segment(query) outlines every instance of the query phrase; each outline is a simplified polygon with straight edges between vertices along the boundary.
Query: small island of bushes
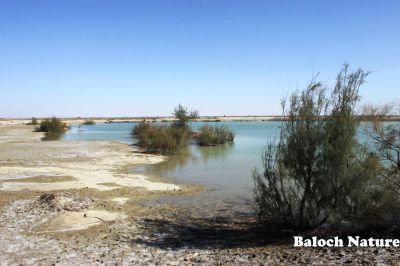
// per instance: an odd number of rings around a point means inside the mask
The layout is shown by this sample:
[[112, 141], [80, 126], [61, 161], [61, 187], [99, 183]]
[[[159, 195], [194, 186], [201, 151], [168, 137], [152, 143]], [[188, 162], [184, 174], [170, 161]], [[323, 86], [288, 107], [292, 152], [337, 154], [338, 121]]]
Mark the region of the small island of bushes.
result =
[[54, 117], [50, 118], [47, 118], [42, 120], [39, 125], [36, 129], [37, 132], [43, 132], [51, 134], [62, 133], [64, 133], [68, 128], [68, 126], [58, 118]]
[[189, 124], [194, 119], [198, 118], [198, 111], [193, 111], [189, 112], [186, 108], [179, 104], [175, 109], [173, 114], [175, 119], [171, 124], [164, 125], [156, 124], [156, 125], [143, 121], [135, 126], [132, 130], [132, 135], [138, 140], [137, 145], [142, 148], [147, 152], [153, 153], [170, 154], [174, 154], [181, 148], [186, 146], [190, 140], [194, 140], [199, 146], [213, 146], [223, 144], [227, 142], [233, 142], [234, 138], [233, 132], [225, 126], [215, 126], [205, 125], [200, 128], [200, 132], [193, 132]]
[[43, 140], [56, 140], [60, 138], [69, 128], [66, 124], [59, 119], [55, 117], [50, 118], [42, 119], [39, 125], [36, 129], [35, 131], [38, 132], [44, 132], [45, 134], [45, 138], [44, 136]]

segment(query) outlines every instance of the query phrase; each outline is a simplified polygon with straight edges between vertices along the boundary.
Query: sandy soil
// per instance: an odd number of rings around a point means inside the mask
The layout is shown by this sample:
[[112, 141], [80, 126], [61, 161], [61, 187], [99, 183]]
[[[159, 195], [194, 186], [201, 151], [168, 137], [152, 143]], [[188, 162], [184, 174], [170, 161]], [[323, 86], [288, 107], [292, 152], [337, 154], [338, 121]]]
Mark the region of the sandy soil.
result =
[[[40, 141], [41, 133], [33, 133], [33, 126], [25, 126], [0, 126], [0, 190], [14, 191], [19, 190], [40, 190], [44, 191], [55, 190], [94, 188], [100, 190], [111, 190], [122, 186], [127, 187], [141, 187], [151, 190], [179, 190], [178, 185], [149, 181], [144, 175], [132, 173], [128, 170], [136, 165], [159, 163], [167, 158], [163, 156], [140, 154], [134, 147], [115, 142], [88, 142]], [[43, 176], [56, 177], [70, 176], [72, 180], [68, 181], [60, 180], [60, 182], [39, 182], [35, 178], [43, 180]], [[34, 181], [29, 183], [27, 179]]]
[[[0, 196], [2, 202], [7, 202], [8, 194], [1, 191], [14, 193], [20, 191], [27, 195], [26, 191], [38, 192], [43, 191], [65, 191], [73, 189], [102, 192], [125, 189], [139, 193], [145, 193], [145, 191], [180, 191], [180, 187], [175, 184], [151, 180], [142, 174], [133, 173], [131, 169], [138, 165], [159, 163], [168, 158], [163, 156], [142, 154], [133, 146], [114, 142], [86, 142], [41, 141], [42, 133], [33, 132], [34, 126], [8, 124], [0, 126]], [[112, 212], [105, 210], [76, 211], [70, 208], [57, 207], [66, 211], [53, 218], [51, 231], [60, 231], [81, 230], [106, 222], [126, 218], [125, 213]], [[124, 205], [132, 195], [128, 197], [114, 197], [110, 196], [106, 199], [116, 205]], [[74, 203], [69, 197], [59, 197], [58, 205], [63, 206]]]
[[[3, 209], [0, 215], [0, 261], [2, 265], [344, 265], [397, 265], [398, 259], [397, 248], [380, 249], [376, 248], [344, 249], [332, 248], [294, 248], [287, 242], [274, 239], [271, 235], [265, 236], [262, 231], [252, 228], [246, 221], [236, 217], [236, 224], [217, 217], [209, 219], [189, 219], [185, 214], [166, 206], [155, 209], [149, 208], [122, 220], [111, 216], [116, 214], [106, 214], [108, 221], [99, 224], [99, 219], [105, 218], [103, 213], [87, 211], [87, 219], [75, 212], [57, 211], [37, 198], [26, 200], [16, 200]], [[51, 231], [71, 219], [79, 221], [74, 224], [75, 228], [71, 228], [71, 223], [67, 223], [66, 230]], [[85, 229], [78, 231], [70, 229]]]
[[[95, 260], [82, 257], [70, 259], [70, 252], [62, 248], [61, 239], [75, 248], [80, 249], [79, 245], [70, 244], [74, 236], [84, 233], [90, 236], [97, 236], [97, 233], [115, 223], [122, 224], [133, 217], [154, 210], [141, 204], [140, 200], [167, 194], [193, 193], [201, 188], [169, 183], [160, 177], [149, 178], [141, 174], [133, 173], [132, 168], [145, 164], [155, 164], [168, 159], [160, 155], [150, 155], [141, 153], [133, 146], [116, 142], [87, 141], [83, 142], [51, 141], [40, 141], [44, 134], [34, 132], [34, 126], [22, 125], [20, 121], [1, 122], [0, 130], [0, 265], [14, 264], [35, 265], [39, 263], [52, 264], [60, 257], [65, 257], [65, 265], [86, 263], [93, 264]], [[136, 227], [132, 224], [125, 230], [131, 230]], [[84, 245], [95, 244], [89, 240]]]

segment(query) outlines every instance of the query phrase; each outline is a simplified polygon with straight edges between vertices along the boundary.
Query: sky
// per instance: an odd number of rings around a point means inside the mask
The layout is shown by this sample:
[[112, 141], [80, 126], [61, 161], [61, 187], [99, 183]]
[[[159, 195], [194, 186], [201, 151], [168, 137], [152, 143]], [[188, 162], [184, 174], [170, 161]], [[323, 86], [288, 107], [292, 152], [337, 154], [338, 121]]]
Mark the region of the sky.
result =
[[332, 86], [336, 74], [346, 61], [354, 68], [360, 67], [372, 72], [361, 91], [363, 102], [383, 103], [400, 97], [400, 1], [340, 0], [331, 1], [291, 0], [111, 0], [0, 0], [0, 117], [59, 116], [63, 117], [90, 116], [158, 116], [169, 115], [178, 103], [199, 111], [201, 115], [277, 115], [281, 113], [280, 102], [283, 95], [305, 87], [314, 74], [319, 73], [320, 80]]

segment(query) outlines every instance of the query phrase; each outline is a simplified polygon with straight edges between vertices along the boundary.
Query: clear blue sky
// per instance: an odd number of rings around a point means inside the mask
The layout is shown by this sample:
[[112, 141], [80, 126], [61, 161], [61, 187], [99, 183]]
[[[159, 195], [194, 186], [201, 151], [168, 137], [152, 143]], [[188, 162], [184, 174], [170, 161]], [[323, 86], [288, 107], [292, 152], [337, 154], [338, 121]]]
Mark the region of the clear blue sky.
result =
[[400, 0], [377, 1], [361, 0], [304, 1], [200, 0], [38, 0], [32, 1], [0, 0], [0, 117], [61, 116], [122, 116], [169, 115], [177, 102], [198, 110], [203, 115], [245, 115], [280, 114], [279, 102], [285, 92], [304, 87], [314, 73], [319, 72], [321, 80], [331, 83], [344, 61], [374, 72], [361, 92], [365, 102], [381, 102], [400, 97]]

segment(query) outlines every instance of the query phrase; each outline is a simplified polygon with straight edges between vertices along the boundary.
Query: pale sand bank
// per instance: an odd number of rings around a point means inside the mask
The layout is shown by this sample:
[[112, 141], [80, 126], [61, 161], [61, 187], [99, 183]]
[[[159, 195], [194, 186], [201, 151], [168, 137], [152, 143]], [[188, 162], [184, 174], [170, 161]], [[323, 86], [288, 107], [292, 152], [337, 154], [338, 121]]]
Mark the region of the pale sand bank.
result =
[[[116, 142], [96, 141], [75, 142], [59, 141], [50, 141], [46, 142], [40, 141], [42, 134], [33, 132], [34, 126], [16, 125], [2, 126], [0, 128], [0, 190], [6, 191], [25, 190], [38, 190], [42, 191], [57, 190], [92, 188], [100, 190], [110, 190], [121, 187], [138, 187], [150, 190], [178, 190], [179, 186], [166, 183], [149, 181], [147, 177], [141, 174], [132, 173], [129, 169], [136, 165], [160, 163], [167, 158], [163, 156], [138, 153], [135, 147]], [[71, 181], [57, 182], [39, 182], [44, 176], [49, 176], [56, 180], [56, 177], [71, 177]], [[36, 182], [27, 182], [26, 178], [29, 178]]]

